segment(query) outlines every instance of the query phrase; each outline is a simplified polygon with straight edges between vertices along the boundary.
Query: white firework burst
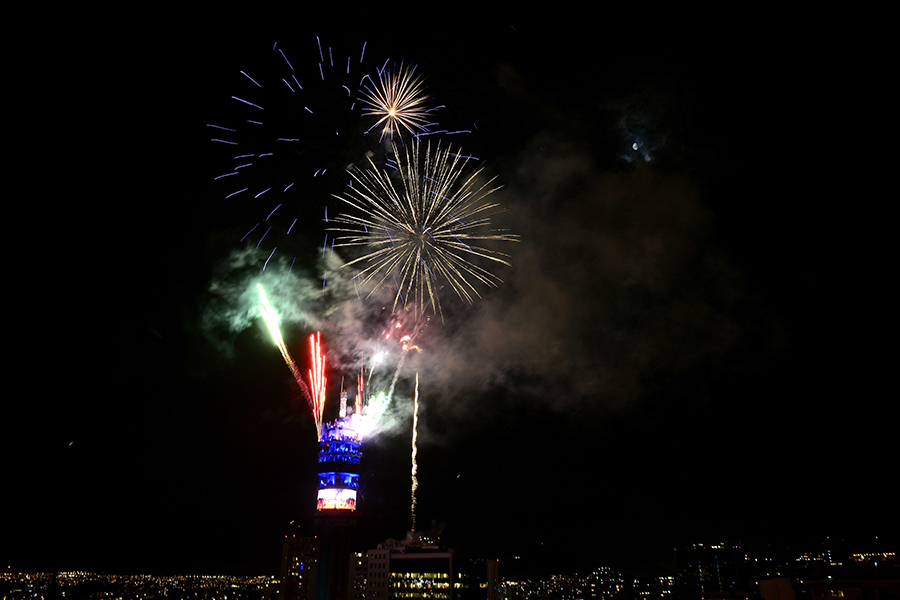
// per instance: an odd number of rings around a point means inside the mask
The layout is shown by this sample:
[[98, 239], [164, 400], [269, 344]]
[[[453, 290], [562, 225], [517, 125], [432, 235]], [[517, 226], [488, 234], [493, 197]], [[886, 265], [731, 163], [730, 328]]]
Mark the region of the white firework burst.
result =
[[428, 133], [428, 128], [434, 124], [429, 121], [430, 114], [434, 109], [427, 106], [429, 97], [425, 95], [422, 79], [415, 74], [415, 67], [408, 68], [401, 64], [395, 71], [387, 63], [377, 72], [378, 82], [367, 76], [369, 84], [363, 84], [361, 88], [362, 95], [359, 99], [364, 105], [361, 110], [362, 116], [373, 116], [378, 119], [366, 133], [381, 126], [381, 139], [393, 139], [395, 134], [401, 135], [404, 131], [414, 136]]
[[491, 229], [490, 217], [501, 210], [499, 204], [486, 199], [500, 187], [493, 187], [493, 179], [484, 182], [479, 168], [467, 176], [462, 175], [470, 159], [438, 145], [433, 151], [430, 143], [423, 147], [415, 140], [401, 152], [395, 144], [392, 148], [397, 159], [396, 170], [377, 167], [371, 160], [366, 168], [350, 170], [354, 182], [344, 194], [334, 196], [356, 210], [359, 214], [340, 214], [334, 221], [340, 225], [331, 229], [339, 233], [334, 247], [357, 246], [368, 248], [367, 254], [348, 262], [346, 266], [364, 265], [359, 273], [359, 285], [373, 284], [371, 293], [383, 286], [395, 287], [394, 309], [400, 303], [411, 305], [420, 313], [426, 310], [441, 314], [437, 291], [445, 281], [462, 298], [471, 303], [479, 294], [476, 283], [494, 287], [502, 280], [475, 261], [510, 265], [507, 254], [474, 243], [484, 241], [518, 241], [518, 236], [502, 230]]

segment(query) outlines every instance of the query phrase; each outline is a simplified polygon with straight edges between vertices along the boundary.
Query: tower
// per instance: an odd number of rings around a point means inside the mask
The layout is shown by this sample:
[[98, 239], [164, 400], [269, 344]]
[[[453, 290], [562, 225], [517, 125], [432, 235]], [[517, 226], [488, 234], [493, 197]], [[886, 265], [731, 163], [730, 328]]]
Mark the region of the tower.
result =
[[360, 473], [361, 449], [362, 442], [358, 430], [360, 414], [346, 415], [346, 395], [342, 393], [340, 418], [332, 422], [323, 424], [318, 459], [318, 487], [315, 522], [317, 531], [318, 553], [315, 600], [349, 600], [353, 591], [351, 562], [354, 558], [350, 548], [352, 530], [355, 526]]
[[316, 510], [320, 512], [340, 511], [355, 512], [357, 505], [357, 494], [359, 486], [359, 468], [362, 455], [360, 437], [355, 426], [354, 415], [323, 424], [318, 460], [318, 489]]

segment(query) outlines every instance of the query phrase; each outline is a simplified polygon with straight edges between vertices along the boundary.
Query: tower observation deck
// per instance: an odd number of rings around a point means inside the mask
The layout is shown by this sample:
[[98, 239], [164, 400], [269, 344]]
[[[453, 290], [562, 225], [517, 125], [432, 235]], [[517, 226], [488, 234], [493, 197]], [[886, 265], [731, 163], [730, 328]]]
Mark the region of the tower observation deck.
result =
[[355, 415], [350, 415], [323, 425], [318, 462], [318, 480], [317, 511], [355, 511], [357, 507], [357, 495], [359, 487], [359, 475], [362, 452], [361, 448], [362, 442], [356, 427]]

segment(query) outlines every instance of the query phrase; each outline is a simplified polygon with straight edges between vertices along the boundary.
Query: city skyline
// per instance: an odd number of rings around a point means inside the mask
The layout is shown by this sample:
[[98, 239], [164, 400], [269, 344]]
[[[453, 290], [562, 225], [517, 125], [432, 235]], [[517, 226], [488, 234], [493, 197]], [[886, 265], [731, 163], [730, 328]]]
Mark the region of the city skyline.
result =
[[[634, 557], [608, 564], [593, 564], [578, 569], [554, 570], [543, 567], [523, 569], [517, 564], [507, 573], [500, 573], [505, 586], [551, 581], [561, 578], [585, 579], [599, 576], [610, 576], [620, 583], [629, 578], [637, 580], [679, 580], [679, 588], [690, 587], [693, 577], [704, 571], [718, 575], [719, 579], [705, 580], [719, 592], [725, 591], [724, 586], [734, 587], [740, 578], [739, 587], [764, 579], [794, 578], [799, 583], [826, 580], [844, 581], [890, 579], [896, 572], [898, 561], [895, 540], [878, 537], [847, 539], [827, 536], [784, 543], [760, 542], [747, 545], [726, 542], [696, 543], [672, 549], [673, 554], [682, 554], [675, 569]], [[181, 581], [228, 585], [233, 580], [243, 580], [249, 583], [270, 586], [315, 567], [298, 565], [297, 561], [316, 562], [316, 537], [288, 536], [284, 538], [280, 575], [269, 573], [230, 575], [211, 573], [162, 574], [143, 571], [124, 573], [80, 571], [22, 572], [6, 569], [1, 570], [6, 580], [19, 576], [45, 576], [52, 573], [61, 578], [89, 580], [106, 577], [112, 582], [118, 579], [142, 578], [174, 583]], [[367, 550], [356, 549], [352, 553], [364, 569], [374, 568], [376, 572], [387, 572], [389, 556], [439, 558], [458, 557], [465, 560], [485, 560], [481, 557], [457, 553], [455, 549], [442, 546], [437, 539], [420, 534], [402, 540], [388, 539]], [[701, 566], [704, 561], [720, 562], [710, 568]], [[692, 593], [686, 588], [679, 595]]]
[[[894, 535], [885, 506], [896, 434], [883, 393], [890, 368], [877, 348], [880, 296], [866, 291], [860, 206], [837, 215], [815, 202], [851, 186], [822, 161], [825, 116], [831, 133], [848, 118], [811, 82], [828, 69], [829, 45], [798, 67], [801, 55], [777, 35], [777, 52], [750, 36], [711, 33], [700, 27], [651, 35], [483, 23], [460, 31], [447, 28], [388, 36], [369, 27], [233, 35], [225, 29], [175, 37], [165, 48], [144, 39], [122, 40], [115, 51], [133, 61], [110, 70], [98, 123], [114, 142], [104, 152], [110, 185], [88, 185], [117, 208], [77, 216], [55, 255], [64, 272], [42, 298], [43, 316], [58, 316], [40, 339], [60, 357], [48, 364], [28, 345], [15, 359], [31, 391], [13, 406], [7, 423], [12, 507], [0, 554], [3, 563], [27, 571], [53, 570], [277, 572], [282, 537], [310, 533], [316, 498], [316, 431], [295, 384], [259, 318], [238, 332], [214, 328], [223, 300], [211, 290], [260, 272], [272, 248], [240, 240], [274, 205], [225, 194], [222, 153], [206, 125], [235, 115], [231, 97], [243, 74], [271, 60], [278, 41], [297, 68], [318, 63], [317, 44], [341, 52], [414, 63], [437, 104], [436, 121], [472, 132], [450, 136], [502, 185], [497, 223], [520, 236], [498, 288], [485, 288], [470, 306], [447, 295], [443, 316], [424, 327], [397, 383], [397, 426], [365, 441], [356, 540], [366, 547], [409, 530], [412, 375], [420, 373], [416, 529], [440, 531], [443, 544], [494, 558], [600, 564], [637, 556], [659, 564], [678, 546], [702, 540]], [[300, 223], [293, 282], [311, 298], [324, 297], [319, 263], [327, 228], [324, 209], [338, 210], [316, 180], [306, 223]], [[344, 319], [317, 307], [329, 365], [326, 413], [333, 419], [342, 376], [355, 389], [346, 340], [364, 332], [347, 324], [378, 326], [384, 313]], [[298, 317], [283, 324], [286, 345], [305, 366], [305, 342], [315, 329]], [[40, 386], [58, 364], [61, 387]]]

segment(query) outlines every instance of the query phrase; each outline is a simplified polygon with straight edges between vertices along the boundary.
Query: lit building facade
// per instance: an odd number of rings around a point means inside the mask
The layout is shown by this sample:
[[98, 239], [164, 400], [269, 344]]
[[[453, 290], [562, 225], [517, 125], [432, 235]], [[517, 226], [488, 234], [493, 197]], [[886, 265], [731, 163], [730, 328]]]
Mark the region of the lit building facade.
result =
[[451, 550], [443, 549], [436, 546], [407, 544], [388, 547], [381, 545], [368, 553], [367, 597], [374, 600], [402, 599], [400, 598], [451, 600], [499, 600], [499, 586], [498, 561], [491, 559], [479, 559], [463, 557]]
[[355, 552], [351, 557], [351, 575], [352, 583], [351, 598], [354, 600], [364, 600], [366, 597], [366, 591], [367, 565], [368, 559], [365, 553], [359, 552]]
[[314, 597], [312, 592], [315, 586], [316, 560], [316, 538], [290, 536], [285, 538], [283, 545], [279, 594], [279, 600], [310, 600]]
[[718, 544], [698, 544], [676, 549], [676, 562], [678, 574], [678, 589], [681, 600], [700, 600], [714, 596], [721, 597], [733, 595], [743, 587], [742, 574], [738, 571], [744, 555], [739, 546], [722, 543]]

